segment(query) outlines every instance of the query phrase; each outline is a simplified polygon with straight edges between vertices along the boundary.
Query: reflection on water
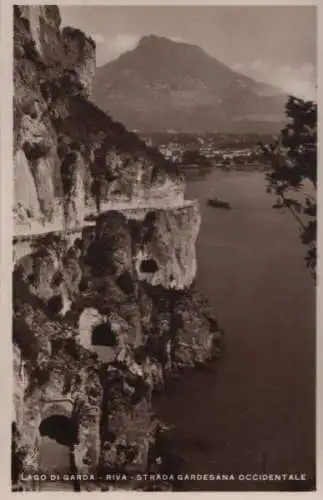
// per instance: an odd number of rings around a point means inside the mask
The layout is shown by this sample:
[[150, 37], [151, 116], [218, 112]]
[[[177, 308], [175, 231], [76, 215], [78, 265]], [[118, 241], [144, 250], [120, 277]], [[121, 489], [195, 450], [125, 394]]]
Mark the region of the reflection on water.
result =
[[213, 167], [189, 167], [185, 168], [182, 168], [181, 171], [183, 174], [187, 182], [198, 180], [204, 180], [211, 176], [213, 169]]
[[[272, 209], [274, 198], [266, 193], [263, 173], [253, 173], [212, 171], [210, 175], [188, 182], [187, 197], [200, 199], [201, 204], [202, 224], [197, 246], [199, 288], [209, 297], [220, 324], [226, 333], [226, 353], [217, 372], [195, 372], [180, 378], [172, 390], [157, 398], [155, 402], [157, 412], [170, 424], [174, 426], [173, 436], [177, 450], [184, 458], [186, 472], [215, 472], [232, 473], [261, 471], [274, 472], [303, 472], [309, 475], [313, 473], [315, 457], [315, 288], [304, 262], [305, 249], [300, 243], [298, 229], [290, 212]], [[206, 200], [216, 195], [232, 204], [233, 210], [218, 210], [208, 206]], [[188, 486], [194, 489], [230, 489], [234, 486], [211, 483]]]

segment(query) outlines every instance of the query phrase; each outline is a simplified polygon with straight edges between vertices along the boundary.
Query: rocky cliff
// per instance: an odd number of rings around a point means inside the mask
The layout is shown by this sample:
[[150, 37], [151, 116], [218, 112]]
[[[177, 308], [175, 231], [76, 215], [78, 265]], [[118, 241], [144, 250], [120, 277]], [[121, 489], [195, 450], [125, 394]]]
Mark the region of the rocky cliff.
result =
[[70, 449], [70, 469], [84, 474], [94, 473], [97, 480], [81, 488], [107, 488], [107, 483], [98, 479], [108, 472], [145, 472], [164, 465], [159, 455], [160, 423], [152, 411], [151, 398], [154, 391], [163, 389], [168, 377], [186, 367], [204, 365], [216, 357], [221, 334], [208, 305], [194, 287], [196, 268], [195, 244], [200, 224], [199, 206], [195, 201], [184, 200], [184, 183], [176, 169], [120, 124], [113, 121], [89, 101], [95, 64], [95, 43], [78, 30], [71, 28], [60, 29], [60, 11], [54, 6], [16, 6], [14, 16], [14, 168], [15, 202], [13, 210], [15, 233], [13, 244], [13, 339], [14, 395], [12, 476], [15, 487], [34, 489], [39, 487], [34, 474], [53, 471], [45, 467], [42, 455], [44, 435]]
[[129, 132], [120, 124], [113, 121], [88, 100], [95, 66], [95, 43], [78, 30], [67, 27], [60, 31], [60, 16], [55, 6], [30, 7], [16, 7], [15, 14], [14, 47], [14, 82], [15, 86], [14, 105], [15, 148], [14, 152], [15, 206], [15, 233], [26, 234], [83, 226], [85, 217], [118, 205], [125, 206], [179, 204], [183, 202], [183, 183], [174, 169], [170, 167], [156, 151], [147, 148], [137, 136]]

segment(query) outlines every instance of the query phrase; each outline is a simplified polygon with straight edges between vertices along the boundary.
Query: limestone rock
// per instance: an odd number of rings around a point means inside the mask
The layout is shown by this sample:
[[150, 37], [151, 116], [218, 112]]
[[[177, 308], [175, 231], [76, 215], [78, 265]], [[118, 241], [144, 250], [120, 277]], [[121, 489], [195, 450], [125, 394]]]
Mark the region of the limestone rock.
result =
[[136, 135], [129, 132], [120, 124], [114, 122], [88, 100], [95, 67], [95, 43], [79, 30], [68, 27], [60, 29], [60, 16], [57, 6], [16, 6], [14, 21], [14, 96], [15, 200], [15, 234], [29, 234], [84, 226], [84, 219], [117, 205], [123, 206], [152, 206], [153, 200], [162, 205], [168, 202], [179, 203], [183, 201], [183, 182], [174, 165], [169, 165], [157, 151], [148, 148]]
[[[221, 334], [207, 304], [195, 290], [196, 263], [195, 244], [201, 222], [198, 202], [183, 199], [185, 187], [176, 167], [96, 107], [89, 99], [95, 60], [95, 43], [77, 29], [69, 28], [60, 29], [60, 16], [57, 6], [14, 6], [14, 179], [15, 201], [13, 212], [15, 227], [13, 246], [13, 312], [14, 376], [12, 449], [14, 462], [13, 481], [16, 489], [20, 489], [19, 472], [37, 473], [42, 467], [42, 443], [45, 435], [68, 449], [71, 469], [84, 473], [108, 471], [145, 472], [160, 465], [155, 461], [152, 466], [158, 435], [156, 420], [152, 414], [151, 401], [153, 392], [165, 388], [167, 377], [180, 368], [204, 364], [214, 359]], [[106, 490], [113, 486], [106, 483], [91, 485]], [[145, 486], [131, 483], [128, 488], [143, 490]], [[33, 481], [27, 481], [23, 489], [34, 489]]]

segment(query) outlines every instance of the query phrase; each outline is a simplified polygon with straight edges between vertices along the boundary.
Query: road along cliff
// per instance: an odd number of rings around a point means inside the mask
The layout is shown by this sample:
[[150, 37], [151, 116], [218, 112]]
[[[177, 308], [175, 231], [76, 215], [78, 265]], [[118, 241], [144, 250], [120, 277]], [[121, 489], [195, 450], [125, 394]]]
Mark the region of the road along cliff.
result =
[[[187, 367], [204, 366], [217, 357], [222, 334], [207, 302], [195, 288], [196, 263], [195, 244], [200, 224], [200, 214], [197, 201], [185, 200], [185, 184], [174, 166], [89, 101], [95, 66], [95, 42], [76, 28], [60, 28], [60, 15], [57, 6], [14, 6], [14, 160], [13, 321], [13, 361], [14, 381], [12, 437], [12, 480], [14, 488], [24, 490], [69, 488], [73, 490], [110, 488], [116, 481], [114, 473], [129, 474], [129, 489], [144, 489], [143, 485], [131, 480], [131, 474], [163, 469], [165, 460], [158, 448], [163, 428], [151, 409], [152, 391], [163, 390], [169, 376]], [[66, 485], [60, 476], [70, 470], [72, 480]], [[76, 478], [93, 474], [94, 481], [81, 481]], [[49, 484], [50, 476], [56, 475], [58, 482]], [[45, 480], [38, 481], [41, 472]]]

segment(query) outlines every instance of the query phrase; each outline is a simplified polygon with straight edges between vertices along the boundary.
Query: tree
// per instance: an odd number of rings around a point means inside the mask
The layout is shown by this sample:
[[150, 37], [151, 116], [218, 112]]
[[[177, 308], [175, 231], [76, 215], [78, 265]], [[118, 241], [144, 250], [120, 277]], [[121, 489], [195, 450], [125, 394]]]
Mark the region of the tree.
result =
[[273, 208], [287, 208], [292, 214], [299, 225], [301, 242], [308, 247], [305, 258], [306, 264], [311, 270], [314, 280], [316, 276], [316, 262], [317, 258], [316, 245], [317, 219], [317, 104], [312, 101], [306, 101], [289, 95], [285, 110], [288, 121], [287, 125], [282, 129], [280, 135], [274, 143], [263, 147], [264, 158], [269, 167], [267, 174], [267, 191], [275, 194], [278, 200]]

